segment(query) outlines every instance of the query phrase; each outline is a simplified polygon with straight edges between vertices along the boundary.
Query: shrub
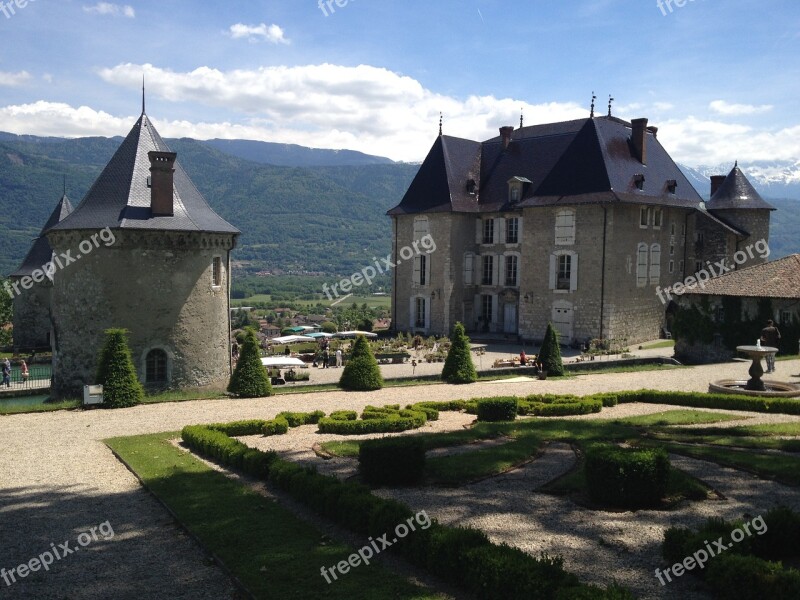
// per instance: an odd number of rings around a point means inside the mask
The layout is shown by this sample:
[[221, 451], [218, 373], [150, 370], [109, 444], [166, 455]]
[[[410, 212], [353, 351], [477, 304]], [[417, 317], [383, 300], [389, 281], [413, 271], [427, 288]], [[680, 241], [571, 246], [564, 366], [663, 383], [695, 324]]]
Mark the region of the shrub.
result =
[[478, 421], [486, 421], [490, 422], [503, 421], [512, 421], [516, 418], [518, 401], [516, 397], [497, 397], [495, 398], [483, 398], [478, 400], [477, 405], [477, 413]]
[[451, 345], [446, 357], [441, 376], [443, 381], [454, 384], [459, 384], [472, 383], [478, 380], [478, 376], [472, 360], [469, 339], [466, 335], [463, 325], [459, 322], [457, 322], [450, 337]]
[[268, 421], [262, 420], [245, 420], [221, 424], [211, 424], [206, 427], [224, 433], [229, 436], [234, 437], [252, 435], [256, 435], [262, 433], [264, 426]]
[[753, 553], [764, 559], [780, 559], [795, 554], [800, 546], [800, 514], [794, 512], [786, 507], [776, 507], [764, 514], [763, 519], [767, 529], [761, 535], [752, 538]]
[[287, 433], [289, 428], [289, 422], [283, 417], [279, 416], [274, 419], [265, 422], [262, 431], [265, 436], [280, 435]]
[[665, 495], [670, 473], [670, 465], [667, 453], [663, 448], [653, 449], [629, 449], [608, 445], [597, 445], [589, 448], [586, 454], [585, 469], [588, 492], [593, 501], [606, 505], [635, 508], [645, 507], [655, 505]]
[[438, 411], [460, 411], [465, 409], [466, 405], [466, 401], [462, 400], [456, 400], [452, 401], [425, 401], [406, 406], [413, 409], [419, 406], [434, 409]]
[[383, 388], [383, 381], [378, 364], [364, 336], [358, 336], [352, 350], [351, 356], [347, 362], [340, 379], [339, 385], [342, 389], [354, 391], [369, 391]]
[[402, 411], [395, 416], [357, 420], [340, 420], [329, 418], [321, 418], [318, 424], [320, 433], [330, 433], [344, 435], [354, 435], [374, 433], [382, 433], [399, 432], [421, 427], [426, 421], [425, 413], [413, 411]]
[[110, 408], [122, 408], [136, 405], [142, 401], [144, 394], [143, 388], [137, 377], [127, 340], [127, 329], [107, 329], [105, 333], [106, 339], [99, 356], [96, 377], [96, 381], [103, 386], [103, 406]]
[[192, 449], [211, 458], [236, 468], [241, 468], [254, 475], [260, 477], [266, 476], [278, 455], [273, 452], [264, 452], [250, 448], [237, 440], [231, 438], [221, 431], [211, 429], [205, 426], [188, 426], [183, 428], [181, 435], [184, 442]]
[[248, 398], [266, 397], [272, 395], [271, 383], [266, 369], [262, 363], [257, 339], [255, 333], [252, 329], [248, 329], [241, 349], [239, 358], [227, 388], [229, 392], [239, 397]]
[[557, 403], [571, 403], [581, 400], [578, 396], [571, 394], [564, 395], [548, 394], [533, 394], [526, 396], [525, 400], [530, 403], [542, 403], [546, 404]]
[[618, 405], [618, 395], [614, 393], [599, 393], [593, 395], [584, 397], [583, 399], [586, 400], [594, 399], [601, 400], [603, 407], [612, 407]]
[[595, 413], [601, 412], [603, 404], [601, 400], [585, 400], [576, 402], [555, 402], [551, 404], [531, 404], [532, 413], [537, 416], [549, 417], [577, 415]]
[[617, 396], [620, 403], [638, 402], [675, 405], [699, 408], [707, 408], [729, 410], [742, 410], [754, 412], [777, 413], [800, 415], [800, 400], [793, 398], [765, 398], [712, 393], [662, 391], [658, 390], [618, 391]]
[[357, 412], [352, 410], [338, 410], [331, 413], [329, 418], [333, 420], [357, 420], [358, 416]]
[[431, 527], [431, 532], [427, 558], [428, 562], [427, 566], [430, 571], [446, 580], [459, 581], [464, 575], [464, 566], [466, 554], [471, 550], [490, 545], [490, 541], [484, 532], [476, 529], [457, 527]]
[[278, 414], [277, 417], [283, 417], [288, 423], [288, 427], [296, 427], [308, 424], [317, 424], [320, 418], [324, 417], [325, 413], [321, 411], [316, 411], [309, 413], [284, 411]]
[[800, 571], [793, 569], [783, 569], [781, 563], [766, 561], [753, 556], [743, 556], [735, 554], [724, 554], [716, 557], [709, 563], [706, 578], [708, 583], [715, 591], [716, 597], [738, 600], [762, 600], [766, 598], [773, 600], [794, 600], [800, 597]]
[[401, 437], [375, 440], [366, 440], [360, 444], [359, 453], [360, 472], [367, 483], [378, 485], [411, 485], [421, 480], [425, 464], [425, 446], [420, 438], [405, 436]]
[[564, 370], [560, 350], [558, 335], [551, 322], [549, 321], [541, 348], [536, 360], [548, 375], [560, 376], [564, 374]]

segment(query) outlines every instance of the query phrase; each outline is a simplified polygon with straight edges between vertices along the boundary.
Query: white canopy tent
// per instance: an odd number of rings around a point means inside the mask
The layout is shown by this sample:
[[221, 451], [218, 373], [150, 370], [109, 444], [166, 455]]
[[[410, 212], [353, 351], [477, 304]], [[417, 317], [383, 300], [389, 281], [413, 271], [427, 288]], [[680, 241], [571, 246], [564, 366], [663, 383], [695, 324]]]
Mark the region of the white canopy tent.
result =
[[375, 333], [360, 331], [346, 331], [333, 334], [333, 337], [342, 338], [354, 338], [360, 335], [362, 335], [370, 339], [379, 337]]
[[304, 342], [312, 342], [316, 340], [312, 337], [299, 335], [290, 335], [286, 336], [282, 336], [276, 337], [271, 339], [271, 342], [278, 344], [288, 344]]
[[308, 365], [298, 358], [277, 356], [275, 357], [265, 357], [261, 358], [261, 361], [264, 366], [268, 368], [278, 368], [280, 369], [293, 367], [306, 368]]

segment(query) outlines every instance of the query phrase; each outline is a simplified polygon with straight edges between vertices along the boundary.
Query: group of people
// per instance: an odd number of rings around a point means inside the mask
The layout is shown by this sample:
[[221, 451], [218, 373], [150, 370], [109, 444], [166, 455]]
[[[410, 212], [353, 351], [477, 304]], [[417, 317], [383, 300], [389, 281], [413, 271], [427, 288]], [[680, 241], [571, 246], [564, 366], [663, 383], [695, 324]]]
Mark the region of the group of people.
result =
[[342, 367], [343, 363], [343, 354], [341, 349], [336, 350], [332, 357], [327, 346], [322, 348], [320, 352], [316, 353], [314, 357], [313, 366], [321, 368], [328, 368], [331, 366], [331, 359], [334, 358], [336, 367]]
[[[12, 366], [10, 361], [7, 357], [2, 364], [2, 386], [11, 387], [11, 376]], [[26, 361], [23, 358], [20, 362], [20, 374], [23, 384], [28, 381], [29, 375], [29, 369]]]

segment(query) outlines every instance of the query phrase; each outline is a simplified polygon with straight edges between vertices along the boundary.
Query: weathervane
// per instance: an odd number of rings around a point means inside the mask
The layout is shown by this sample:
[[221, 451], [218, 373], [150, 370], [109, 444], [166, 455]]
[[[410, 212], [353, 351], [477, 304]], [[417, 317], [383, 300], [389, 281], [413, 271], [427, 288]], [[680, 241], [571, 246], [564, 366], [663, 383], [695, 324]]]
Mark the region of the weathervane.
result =
[[520, 118], [520, 129], [523, 128], [524, 109], [524, 107], [521, 107]]
[[612, 104], [615, 99], [610, 95], [609, 94], [608, 111], [608, 116], [611, 117], [612, 115], [611, 111], [612, 109]]
[[596, 96], [593, 90], [592, 93], [592, 97], [590, 114], [590, 118], [594, 118], [594, 112]]
[[442, 112], [440, 112], [439, 125], [439, 136], [442, 136], [443, 132], [443, 128], [442, 130], [443, 124], [443, 117]]

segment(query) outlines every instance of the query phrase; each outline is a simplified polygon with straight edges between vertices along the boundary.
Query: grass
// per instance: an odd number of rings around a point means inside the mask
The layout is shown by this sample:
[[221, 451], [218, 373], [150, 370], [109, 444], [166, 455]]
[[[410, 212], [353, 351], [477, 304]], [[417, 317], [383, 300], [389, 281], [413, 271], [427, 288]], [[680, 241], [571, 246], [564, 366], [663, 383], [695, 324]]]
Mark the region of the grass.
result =
[[329, 586], [319, 572], [322, 566], [331, 566], [348, 558], [353, 549], [328, 537], [275, 502], [260, 495], [241, 484], [212, 469], [192, 455], [173, 446], [169, 440], [180, 435], [176, 432], [110, 439], [106, 444], [125, 460], [142, 480], [147, 488], [170, 508], [184, 526], [210, 551], [216, 555], [256, 598], [306, 599], [317, 598], [349, 600], [353, 598], [380, 599], [389, 598], [430, 599], [443, 597], [412, 584], [378, 565], [358, 566]]
[[178, 390], [176, 391], [171, 391], [150, 395], [146, 395], [143, 400], [142, 404], [149, 404], [171, 402], [180, 402], [204, 399], [220, 399], [229, 397], [223, 392], [214, 392], [195, 390]]
[[642, 349], [651, 349], [670, 348], [675, 346], [675, 340], [662, 340], [653, 343], [642, 345]]
[[683, 365], [679, 365], [656, 363], [648, 364], [625, 366], [615, 366], [603, 367], [595, 369], [568, 372], [571, 376], [605, 374], [630, 373], [657, 371], [668, 371], [689, 368], [691, 368]]
[[69, 399], [54, 403], [47, 402], [39, 404], [23, 404], [19, 405], [7, 404], [0, 398], [0, 415], [48, 412], [62, 410], [68, 410], [82, 407], [82, 400], [74, 399]]
[[734, 420], [741, 420], [745, 417], [738, 415], [732, 415], [724, 413], [699, 411], [690, 409], [683, 410], [672, 410], [664, 412], [621, 419], [614, 421], [640, 427], [663, 426], [668, 426], [722, 422]]

